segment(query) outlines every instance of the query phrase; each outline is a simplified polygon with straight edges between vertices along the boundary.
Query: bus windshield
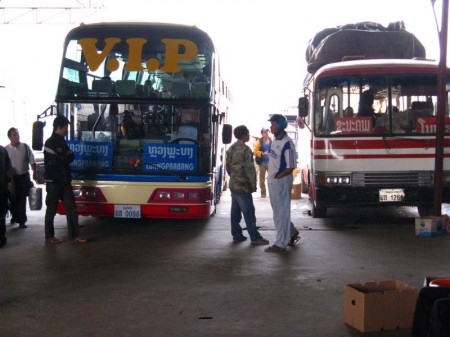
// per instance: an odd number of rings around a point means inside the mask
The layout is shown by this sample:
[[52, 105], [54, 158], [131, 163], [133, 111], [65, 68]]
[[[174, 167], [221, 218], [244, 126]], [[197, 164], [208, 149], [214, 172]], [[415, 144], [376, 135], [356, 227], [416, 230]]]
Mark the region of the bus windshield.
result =
[[171, 104], [133, 104], [101, 103], [84, 103], [78, 105], [73, 135], [72, 139], [68, 141], [77, 156], [72, 168], [74, 172], [107, 172], [142, 174], [154, 173], [165, 174], [169, 172], [205, 175], [209, 173], [211, 162], [211, 115], [209, 109], [196, 106], [183, 106]]
[[[360, 136], [413, 135], [434, 134], [436, 129], [437, 95], [438, 95], [437, 74], [421, 74], [365, 75], [325, 77], [318, 80], [315, 93], [316, 107], [314, 112], [315, 116], [314, 130], [317, 135], [338, 136]], [[446, 110], [446, 119], [449, 115]]]

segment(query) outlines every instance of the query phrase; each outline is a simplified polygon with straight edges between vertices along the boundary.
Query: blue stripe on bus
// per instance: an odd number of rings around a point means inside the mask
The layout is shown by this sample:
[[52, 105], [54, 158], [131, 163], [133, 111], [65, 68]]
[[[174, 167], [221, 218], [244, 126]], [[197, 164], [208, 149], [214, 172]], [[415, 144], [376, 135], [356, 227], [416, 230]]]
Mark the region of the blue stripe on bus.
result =
[[207, 182], [211, 179], [207, 176], [200, 176], [176, 175], [160, 175], [156, 176], [148, 175], [132, 175], [110, 174], [73, 174], [73, 180], [84, 180], [107, 181], [112, 181], [135, 182]]

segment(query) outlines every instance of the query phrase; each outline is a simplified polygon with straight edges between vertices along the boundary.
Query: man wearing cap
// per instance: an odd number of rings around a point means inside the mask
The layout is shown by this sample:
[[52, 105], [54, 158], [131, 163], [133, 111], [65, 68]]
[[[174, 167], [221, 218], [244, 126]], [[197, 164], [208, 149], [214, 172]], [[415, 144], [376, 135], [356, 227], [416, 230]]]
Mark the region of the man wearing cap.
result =
[[70, 164], [74, 158], [74, 154], [70, 149], [64, 137], [67, 133], [69, 121], [66, 117], [59, 115], [54, 119], [52, 136], [46, 140], [44, 147], [44, 159], [45, 171], [44, 175], [47, 194], [46, 198], [45, 233], [46, 242], [54, 244], [58, 244], [62, 241], [55, 237], [54, 228], [54, 219], [57, 210], [58, 200], [62, 201], [65, 208], [69, 233], [69, 237], [78, 243], [84, 243], [88, 240], [79, 236], [79, 231], [78, 216], [74, 196], [71, 185], [71, 173]]
[[261, 133], [262, 137], [255, 142], [253, 152], [255, 156], [255, 159], [259, 167], [259, 184], [262, 198], [266, 198], [266, 175], [268, 170], [269, 158], [269, 153], [272, 141], [269, 137], [267, 128], [262, 128]]
[[287, 246], [292, 246], [299, 240], [299, 233], [291, 221], [291, 193], [293, 181], [293, 177], [292, 173], [297, 164], [297, 159], [295, 145], [285, 130], [289, 124], [285, 116], [280, 114], [273, 114], [269, 120], [271, 124], [270, 130], [274, 136], [272, 147], [271, 145], [268, 175], [268, 185], [270, 201], [273, 211], [273, 219], [277, 233], [275, 243], [271, 246], [265, 249], [266, 252], [282, 252], [286, 250]]

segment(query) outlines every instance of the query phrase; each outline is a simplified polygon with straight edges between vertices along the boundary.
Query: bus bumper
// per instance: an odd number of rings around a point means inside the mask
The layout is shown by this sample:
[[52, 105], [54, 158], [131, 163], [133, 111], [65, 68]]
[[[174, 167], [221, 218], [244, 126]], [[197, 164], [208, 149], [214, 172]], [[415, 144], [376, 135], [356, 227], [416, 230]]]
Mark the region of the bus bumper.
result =
[[[165, 218], [188, 219], [200, 219], [209, 218], [211, 215], [211, 204], [207, 203], [203, 204], [187, 204], [181, 205], [159, 204], [149, 204], [141, 205], [140, 210], [141, 218]], [[78, 215], [82, 216], [105, 217], [115, 217], [115, 208], [114, 204], [102, 203], [81, 203], [77, 202]], [[59, 203], [57, 213], [62, 215], [66, 214], [62, 203]]]
[[[353, 206], [351, 205], [364, 206], [386, 205], [395, 206], [425, 206], [433, 203], [434, 195], [434, 187], [347, 187], [336, 187], [316, 187], [314, 190], [314, 200], [316, 205], [322, 207]], [[404, 200], [391, 202], [380, 202], [380, 194], [379, 192], [381, 188], [403, 189], [405, 194]], [[443, 192], [443, 202], [445, 203], [450, 202], [450, 187], [445, 185]]]

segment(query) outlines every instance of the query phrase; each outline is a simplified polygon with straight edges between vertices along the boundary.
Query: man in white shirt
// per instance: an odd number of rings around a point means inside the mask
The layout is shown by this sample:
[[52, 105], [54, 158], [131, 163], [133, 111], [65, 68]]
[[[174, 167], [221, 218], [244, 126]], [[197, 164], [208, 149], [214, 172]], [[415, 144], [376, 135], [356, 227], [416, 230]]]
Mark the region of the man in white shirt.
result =
[[293, 181], [293, 177], [292, 173], [296, 166], [297, 161], [295, 145], [292, 140], [287, 134], [285, 130], [288, 125], [288, 122], [285, 116], [280, 114], [274, 114], [269, 120], [271, 123], [270, 130], [274, 136], [270, 149], [270, 156], [268, 170], [268, 185], [270, 201], [273, 211], [273, 219], [277, 232], [276, 239], [273, 245], [265, 249], [266, 252], [281, 252], [286, 250], [287, 246], [291, 246], [299, 237], [299, 232], [294, 226], [291, 221], [291, 192]]
[[11, 161], [12, 171], [12, 181], [10, 185], [11, 199], [11, 212], [12, 214], [11, 223], [18, 223], [20, 228], [27, 228], [26, 224], [27, 220], [26, 209], [26, 199], [29, 193], [30, 188], [33, 184], [30, 178], [29, 170], [30, 164], [33, 171], [33, 180], [36, 180], [36, 165], [33, 153], [28, 145], [20, 142], [20, 138], [19, 131], [13, 127], [8, 130], [7, 135], [11, 142], [5, 148]]

